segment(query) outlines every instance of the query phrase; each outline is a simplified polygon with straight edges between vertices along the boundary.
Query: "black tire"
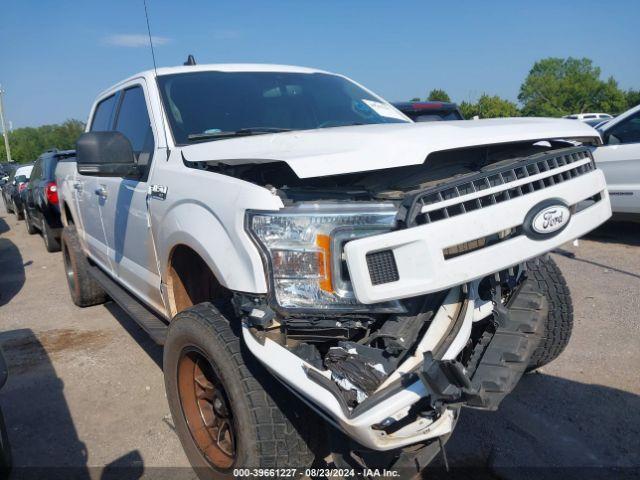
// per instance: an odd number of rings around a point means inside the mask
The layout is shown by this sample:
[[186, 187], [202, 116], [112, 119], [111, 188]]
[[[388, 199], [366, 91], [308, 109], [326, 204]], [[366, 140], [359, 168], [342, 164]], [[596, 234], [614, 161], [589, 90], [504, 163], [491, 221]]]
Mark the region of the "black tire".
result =
[[[310, 432], [313, 415], [268, 372], [246, 348], [239, 337], [240, 321], [234, 321], [234, 329], [225, 317], [210, 303], [202, 303], [178, 313], [171, 322], [164, 346], [164, 357], [163, 362], [166, 392], [176, 431], [188, 458], [200, 478], [231, 478], [234, 468], [285, 468], [311, 466], [314, 457], [303, 432]], [[189, 425], [197, 430], [198, 416], [187, 413], [193, 401], [187, 398], [191, 389], [184, 386], [191, 370], [182, 368], [189, 355], [195, 355], [210, 367], [209, 373], [216, 379], [208, 385], [214, 385], [215, 398], [225, 397], [230, 415], [214, 416], [216, 426], [219, 418], [226, 419], [233, 428], [234, 455], [227, 456], [224, 468], [209, 462], [194, 439]]]
[[53, 231], [50, 227], [45, 219], [43, 219], [42, 226], [42, 234], [45, 246], [48, 252], [57, 252], [61, 250], [61, 246], [60, 239], [56, 237]]
[[0, 411], [0, 480], [9, 479], [12, 468], [12, 454], [5, 423], [2, 411]]
[[549, 310], [541, 340], [531, 358], [526, 371], [530, 371], [548, 364], [559, 356], [569, 343], [573, 327], [573, 308], [571, 296], [566, 281], [559, 268], [552, 258], [545, 256], [527, 263], [527, 271], [529, 278], [534, 280], [542, 293], [546, 296], [549, 306]]
[[61, 238], [61, 245], [63, 253], [64, 267], [71, 296], [74, 303], [78, 306], [85, 307], [103, 303], [107, 300], [107, 294], [93, 277], [89, 273], [90, 266], [87, 259], [82, 250], [75, 227], [71, 226], [64, 227]]
[[37, 230], [33, 225], [29, 216], [28, 211], [25, 206], [23, 212], [23, 213], [25, 224], [27, 231], [28, 234], [31, 235], [36, 234]]

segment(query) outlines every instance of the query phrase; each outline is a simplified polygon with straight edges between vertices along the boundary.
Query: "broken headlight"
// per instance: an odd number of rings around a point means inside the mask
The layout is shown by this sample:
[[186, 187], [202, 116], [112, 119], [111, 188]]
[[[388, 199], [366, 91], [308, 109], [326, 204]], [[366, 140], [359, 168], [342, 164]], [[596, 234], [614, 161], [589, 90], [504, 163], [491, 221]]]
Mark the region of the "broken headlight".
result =
[[373, 305], [365, 305], [358, 302], [353, 293], [346, 264], [343, 258], [343, 246], [349, 241], [356, 238], [383, 233], [392, 229], [395, 224], [396, 208], [391, 204], [300, 204], [299, 206], [286, 208], [276, 212], [253, 211], [247, 212], [247, 226], [252, 236], [262, 251], [268, 263], [270, 281], [277, 304], [284, 308], [296, 309], [369, 311], [373, 310], [391, 312], [403, 309], [396, 301]]

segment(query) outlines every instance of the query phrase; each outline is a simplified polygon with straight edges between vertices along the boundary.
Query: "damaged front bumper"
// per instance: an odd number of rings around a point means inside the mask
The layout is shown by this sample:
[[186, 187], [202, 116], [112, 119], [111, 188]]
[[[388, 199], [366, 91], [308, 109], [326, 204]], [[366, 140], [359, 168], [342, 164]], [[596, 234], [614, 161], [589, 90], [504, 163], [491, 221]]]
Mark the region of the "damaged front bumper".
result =
[[[477, 295], [477, 283], [472, 284], [466, 294], [460, 289], [452, 289], [424, 335], [419, 341], [415, 354], [407, 359], [385, 381], [376, 392], [353, 409], [346, 404], [328, 371], [316, 368], [274, 341], [262, 335], [247, 323], [243, 324], [243, 338], [251, 352], [278, 378], [290, 389], [331, 423], [364, 447], [381, 451], [396, 449], [446, 435], [452, 431], [455, 424], [457, 406], [466, 405], [482, 408], [495, 409], [505, 395], [511, 391], [526, 368], [528, 361], [540, 338], [540, 331], [547, 313], [544, 297], [528, 288], [526, 280], [512, 297], [508, 304], [494, 311], [492, 303], [481, 300]], [[468, 341], [473, 323], [492, 315], [497, 325], [491, 342], [478, 345], [483, 350], [475, 352], [473, 372], [468, 372], [456, 359]]]

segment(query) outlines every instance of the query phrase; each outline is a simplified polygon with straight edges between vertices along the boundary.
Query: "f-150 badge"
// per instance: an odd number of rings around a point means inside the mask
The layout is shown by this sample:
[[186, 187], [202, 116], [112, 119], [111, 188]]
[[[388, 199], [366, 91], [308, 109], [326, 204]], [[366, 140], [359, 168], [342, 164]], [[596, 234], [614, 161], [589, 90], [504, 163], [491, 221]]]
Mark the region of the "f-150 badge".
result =
[[149, 186], [149, 195], [153, 198], [159, 199], [161, 200], [165, 200], [167, 195], [168, 189], [168, 187], [163, 185], [158, 185], [154, 184]]

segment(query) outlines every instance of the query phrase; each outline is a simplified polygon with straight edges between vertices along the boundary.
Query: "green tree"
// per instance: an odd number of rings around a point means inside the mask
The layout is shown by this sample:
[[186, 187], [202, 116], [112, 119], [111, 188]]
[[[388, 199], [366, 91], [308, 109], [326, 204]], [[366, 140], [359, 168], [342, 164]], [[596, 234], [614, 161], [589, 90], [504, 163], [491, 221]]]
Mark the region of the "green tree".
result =
[[462, 101], [458, 106], [462, 115], [465, 119], [471, 119], [474, 117], [473, 116], [477, 115], [477, 109], [476, 104], [472, 103], [473, 102]]
[[640, 90], [636, 90], [630, 89], [625, 92], [624, 93], [626, 101], [626, 108], [629, 109], [634, 107], [638, 105], [640, 105]]
[[429, 101], [434, 101], [451, 102], [451, 100], [447, 92], [442, 89], [432, 89], [429, 93], [427, 97], [428, 102]]
[[611, 77], [605, 81], [600, 79], [601, 70], [588, 58], [577, 59], [570, 57], [565, 59], [561, 58], [548, 58], [540, 60], [535, 63], [521, 86], [518, 98], [523, 105], [522, 109], [523, 115], [534, 116], [553, 116], [557, 117], [575, 113], [590, 111], [618, 113], [625, 109], [626, 101], [623, 92], [619, 89], [616, 81]]
[[[61, 124], [45, 125], [38, 127], [27, 127], [15, 129], [9, 133], [9, 140], [11, 149], [12, 157], [16, 162], [25, 163], [34, 161], [43, 151], [54, 148], [61, 150], [71, 149], [75, 148], [75, 143], [78, 137], [84, 131], [84, 123], [78, 120], [70, 119]], [[4, 142], [0, 142], [0, 162], [5, 161], [7, 157]]]
[[476, 115], [482, 118], [515, 117], [520, 115], [520, 111], [515, 103], [495, 95], [489, 95], [485, 93], [479, 97], [478, 101], [474, 103], [463, 101], [459, 106], [461, 112], [466, 119], [470, 119]]
[[410, 102], [419, 102], [422, 100], [418, 97], [415, 97], [411, 99]]

